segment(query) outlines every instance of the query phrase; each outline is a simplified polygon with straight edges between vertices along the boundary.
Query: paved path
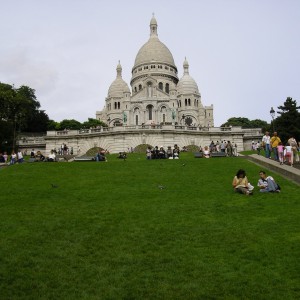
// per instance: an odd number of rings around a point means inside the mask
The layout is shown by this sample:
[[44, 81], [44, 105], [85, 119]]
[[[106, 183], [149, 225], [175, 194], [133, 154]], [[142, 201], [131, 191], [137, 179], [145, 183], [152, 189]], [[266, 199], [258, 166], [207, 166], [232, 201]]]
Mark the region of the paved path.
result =
[[261, 155], [253, 154], [251, 155], [245, 156], [245, 158], [249, 159], [257, 164], [267, 168], [291, 180], [300, 185], [300, 170], [299, 168], [300, 164], [298, 163], [293, 167], [292, 167], [288, 165], [280, 165], [279, 162], [266, 158]]

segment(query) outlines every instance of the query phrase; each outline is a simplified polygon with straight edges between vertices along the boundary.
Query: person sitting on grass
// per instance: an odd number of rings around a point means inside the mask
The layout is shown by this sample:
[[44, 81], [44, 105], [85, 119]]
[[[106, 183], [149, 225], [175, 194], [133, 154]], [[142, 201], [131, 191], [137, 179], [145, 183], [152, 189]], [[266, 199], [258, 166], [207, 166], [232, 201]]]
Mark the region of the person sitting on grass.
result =
[[40, 152], [42, 151], [37, 151], [37, 153], [35, 157], [35, 161], [38, 162], [43, 162], [45, 160], [45, 156]]
[[97, 162], [102, 161], [107, 161], [105, 155], [105, 151], [101, 150], [99, 150], [96, 156], [96, 161], [99, 161]]
[[56, 160], [56, 156], [54, 151], [52, 149], [48, 157], [47, 161], [50, 162], [54, 162]]
[[237, 173], [233, 180], [232, 184], [235, 191], [235, 192], [243, 194], [248, 195], [252, 194], [252, 189], [254, 188], [250, 185], [246, 176], [246, 172], [242, 169], [238, 169]]
[[257, 184], [260, 189], [260, 192], [275, 192], [279, 193], [280, 192], [280, 188], [278, 184], [275, 182], [274, 178], [270, 176], [266, 176], [266, 174], [264, 171], [260, 171], [259, 173], [260, 179], [258, 180], [258, 184]]
[[206, 146], [204, 147], [203, 156], [205, 158], [210, 158], [211, 156], [210, 150], [209, 150], [208, 146]]
[[127, 157], [127, 156], [126, 152], [119, 152], [119, 156], [116, 158], [123, 159], [125, 160]]

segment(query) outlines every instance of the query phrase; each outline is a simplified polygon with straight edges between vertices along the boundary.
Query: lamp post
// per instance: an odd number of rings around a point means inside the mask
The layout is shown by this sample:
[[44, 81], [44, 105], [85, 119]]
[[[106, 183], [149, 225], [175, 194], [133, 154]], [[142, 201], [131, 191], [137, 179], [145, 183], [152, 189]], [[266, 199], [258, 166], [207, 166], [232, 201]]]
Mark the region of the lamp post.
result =
[[273, 130], [273, 132], [275, 132], [274, 121], [275, 116], [275, 112], [273, 108], [274, 107], [271, 107], [270, 114], [272, 118]]

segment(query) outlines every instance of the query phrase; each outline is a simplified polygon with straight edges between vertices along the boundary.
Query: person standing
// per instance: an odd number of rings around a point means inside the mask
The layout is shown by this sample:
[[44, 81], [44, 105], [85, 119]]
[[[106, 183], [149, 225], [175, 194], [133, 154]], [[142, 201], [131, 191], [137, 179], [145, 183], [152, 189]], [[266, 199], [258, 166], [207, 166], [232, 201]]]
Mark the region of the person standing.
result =
[[280, 165], [283, 165], [284, 161], [284, 148], [285, 148], [281, 142], [280, 142], [277, 147], [278, 154]]
[[281, 141], [282, 140], [278, 137], [277, 132], [274, 132], [272, 138], [270, 140], [270, 145], [272, 150], [274, 154], [274, 160], [276, 161], [280, 160], [278, 158], [278, 151], [277, 147], [278, 145]]
[[226, 149], [225, 141], [222, 141], [220, 146], [221, 152], [224, 152], [225, 154], [225, 147]]
[[257, 154], [260, 155], [261, 145], [259, 140], [256, 144], [256, 146]]
[[232, 145], [230, 141], [229, 140], [226, 147], [227, 151], [227, 155], [231, 157], [232, 155], [233, 157], [233, 149]]
[[12, 151], [10, 159], [10, 164], [12, 165], [16, 163], [17, 158], [17, 154], [13, 151]]
[[291, 146], [288, 142], [285, 147], [285, 157], [287, 161], [290, 165], [292, 168], [293, 164], [293, 151]]
[[262, 139], [262, 147], [264, 147], [265, 153], [265, 157], [267, 158], [271, 158], [271, 154], [270, 141], [270, 136], [268, 131], [266, 131], [265, 134]]
[[294, 161], [299, 162], [298, 146], [297, 142], [294, 137], [290, 137], [292, 138], [288, 139], [288, 142], [292, 148], [293, 153], [293, 157]]
[[17, 153], [17, 155], [18, 163], [22, 163], [24, 160], [23, 155], [20, 149]]

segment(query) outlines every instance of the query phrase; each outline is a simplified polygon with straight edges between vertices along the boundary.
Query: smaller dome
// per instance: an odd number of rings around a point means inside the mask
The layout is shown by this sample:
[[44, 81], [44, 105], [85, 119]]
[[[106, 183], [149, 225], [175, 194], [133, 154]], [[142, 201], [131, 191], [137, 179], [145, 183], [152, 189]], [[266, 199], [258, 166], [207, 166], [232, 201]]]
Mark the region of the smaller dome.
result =
[[123, 93], [126, 92], [130, 93], [130, 90], [127, 83], [122, 79], [122, 68], [119, 60], [119, 62], [116, 69], [117, 71], [117, 76], [110, 86], [108, 92], [108, 97], [116, 97], [121, 98], [124, 96]]
[[183, 64], [184, 70], [184, 74], [177, 84], [177, 92], [179, 95], [188, 94], [195, 94], [195, 93], [199, 94], [199, 91], [198, 86], [194, 79], [189, 75], [189, 66], [188, 62], [185, 57], [185, 60]]

